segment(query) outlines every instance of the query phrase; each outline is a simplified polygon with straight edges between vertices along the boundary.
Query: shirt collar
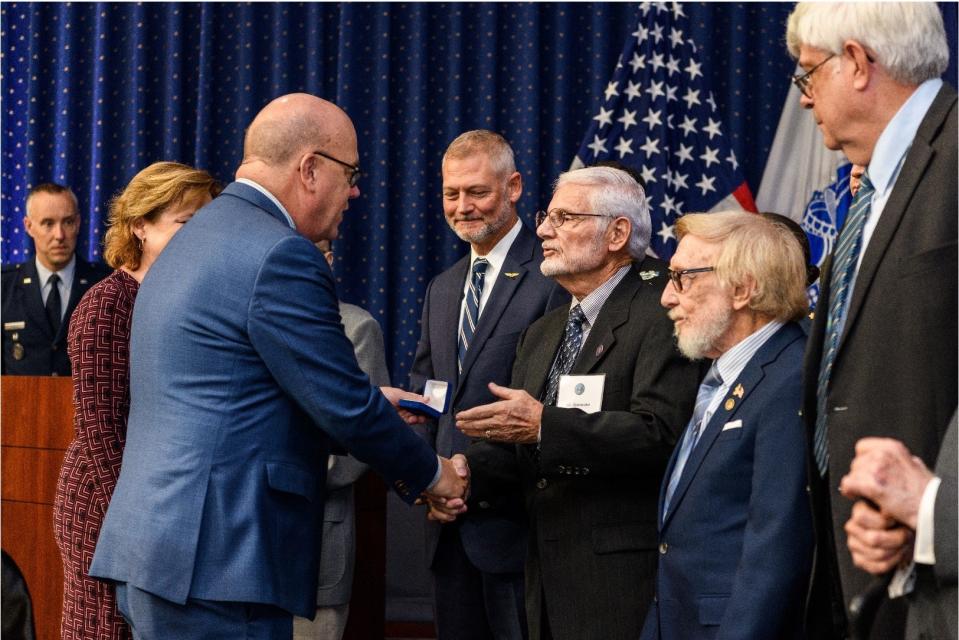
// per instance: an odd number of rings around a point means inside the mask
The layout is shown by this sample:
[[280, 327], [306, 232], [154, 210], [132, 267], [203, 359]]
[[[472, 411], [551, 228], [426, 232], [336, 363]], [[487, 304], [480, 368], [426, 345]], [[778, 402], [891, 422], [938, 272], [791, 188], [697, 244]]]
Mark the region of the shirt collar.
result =
[[632, 263], [628, 263], [620, 268], [606, 281], [587, 295], [581, 301], [573, 297], [571, 302], [570, 309], [579, 304], [586, 318], [589, 326], [593, 326], [601, 310], [611, 293], [632, 267]]
[[471, 246], [471, 265], [479, 257], [485, 258], [494, 269], [498, 272], [501, 268], [508, 252], [513, 242], [518, 235], [522, 224], [518, 218], [508, 233], [503, 238], [502, 237], [487, 255], [481, 257]]
[[885, 127], [877, 142], [868, 166], [868, 175], [877, 193], [884, 193], [889, 187], [899, 165], [911, 146], [921, 122], [942, 86], [942, 79], [936, 78], [921, 83]]
[[254, 181], [246, 178], [237, 178], [236, 182], [245, 184], [259, 191], [273, 202], [281, 212], [287, 221], [290, 227], [295, 230], [296, 228], [294, 221], [286, 209], [274, 195], [261, 185]]
[[762, 345], [777, 331], [785, 324], [777, 321], [771, 321], [742, 340], [723, 354], [716, 360], [715, 365], [723, 381], [723, 386], [727, 386], [737, 379], [745, 367]]
[[53, 273], [57, 273], [63, 283], [68, 286], [72, 284], [76, 266], [76, 254], [74, 253], [66, 266], [57, 272], [51, 271], [42, 265], [38, 257], [35, 257], [35, 265], [37, 270], [40, 288], [42, 289], [47, 283], [50, 277]]

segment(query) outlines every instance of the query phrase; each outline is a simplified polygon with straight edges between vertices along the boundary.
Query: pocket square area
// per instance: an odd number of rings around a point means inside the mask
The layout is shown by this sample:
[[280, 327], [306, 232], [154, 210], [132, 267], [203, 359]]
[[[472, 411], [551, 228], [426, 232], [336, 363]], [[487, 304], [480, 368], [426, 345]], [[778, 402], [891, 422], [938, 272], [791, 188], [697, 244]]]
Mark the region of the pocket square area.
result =
[[725, 431], [733, 429], [742, 428], [742, 419], [728, 422], [723, 426], [722, 431]]

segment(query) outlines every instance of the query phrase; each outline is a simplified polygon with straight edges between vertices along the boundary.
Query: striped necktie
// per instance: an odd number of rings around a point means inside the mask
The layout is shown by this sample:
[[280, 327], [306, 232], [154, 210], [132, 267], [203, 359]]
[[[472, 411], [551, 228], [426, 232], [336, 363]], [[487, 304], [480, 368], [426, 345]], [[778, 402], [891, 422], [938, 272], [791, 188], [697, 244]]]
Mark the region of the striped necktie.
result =
[[587, 318], [578, 303], [570, 310], [565, 330], [563, 342], [549, 374], [547, 387], [544, 397], [543, 404], [549, 406], [555, 405], [557, 399], [559, 379], [570, 371], [582, 346], [583, 324]]
[[462, 372], [462, 367], [465, 360], [466, 354], [475, 332], [480, 313], [480, 302], [483, 290], [485, 273], [489, 263], [486, 258], [476, 258], [472, 265], [472, 273], [467, 293], [465, 297], [465, 306], [458, 338], [458, 371]]
[[693, 415], [687, 427], [673, 471], [668, 483], [664, 501], [664, 517], [668, 510], [670, 501], [677, 487], [686, 463], [701, 434], [703, 426], [703, 418], [716, 390], [723, 385], [723, 381], [714, 362], [700, 386], [697, 396]]
[[867, 174], [863, 174], [860, 188], [855, 197], [840, 235], [833, 257], [830, 281], [828, 312], [824, 338], [823, 351], [817, 383], [817, 400], [816, 423], [814, 435], [814, 456], [820, 475], [824, 478], [828, 467], [827, 418], [827, 398], [830, 378], [848, 306], [849, 291], [861, 250], [863, 230], [870, 211], [871, 201], [875, 190]]

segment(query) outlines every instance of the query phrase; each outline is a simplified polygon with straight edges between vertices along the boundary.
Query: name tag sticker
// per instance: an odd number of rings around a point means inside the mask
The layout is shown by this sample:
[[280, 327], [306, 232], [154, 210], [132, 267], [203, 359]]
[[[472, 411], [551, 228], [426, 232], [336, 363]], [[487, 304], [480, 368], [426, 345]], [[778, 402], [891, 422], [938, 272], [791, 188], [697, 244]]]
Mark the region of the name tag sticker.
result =
[[576, 408], [588, 413], [594, 413], [602, 410], [602, 400], [606, 374], [596, 375], [565, 375], [560, 377], [556, 406], [562, 408]]

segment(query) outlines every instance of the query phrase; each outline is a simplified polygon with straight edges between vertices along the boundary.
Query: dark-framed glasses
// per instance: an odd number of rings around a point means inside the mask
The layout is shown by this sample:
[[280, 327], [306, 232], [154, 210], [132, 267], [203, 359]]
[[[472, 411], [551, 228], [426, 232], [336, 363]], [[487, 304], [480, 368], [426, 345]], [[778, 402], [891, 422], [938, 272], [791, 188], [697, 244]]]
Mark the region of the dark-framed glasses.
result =
[[315, 150], [312, 153], [320, 156], [336, 163], [346, 168], [350, 171], [348, 178], [348, 183], [351, 188], [357, 185], [361, 175], [361, 171], [359, 165], [353, 165], [338, 159], [321, 151]]
[[541, 210], [536, 212], [535, 222], [538, 228], [544, 221], [548, 219], [553, 228], [558, 229], [569, 219], [576, 219], [582, 217], [611, 217], [605, 214], [599, 214], [572, 212], [559, 208], [555, 208], [548, 211]]
[[678, 293], [684, 292], [683, 277], [693, 274], [710, 272], [715, 271], [715, 267], [702, 267], [675, 271], [671, 269], [667, 269], [667, 275]]
[[837, 54], [830, 54], [830, 55], [810, 69], [808, 72], [800, 75], [792, 75], [791, 80], [802, 93], [808, 98], [812, 99], [811, 90], [812, 76], [820, 67], [833, 58]]

